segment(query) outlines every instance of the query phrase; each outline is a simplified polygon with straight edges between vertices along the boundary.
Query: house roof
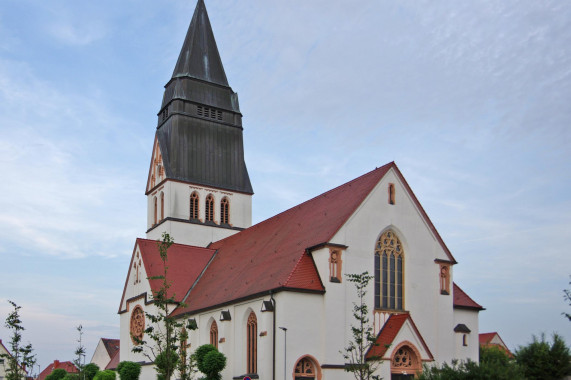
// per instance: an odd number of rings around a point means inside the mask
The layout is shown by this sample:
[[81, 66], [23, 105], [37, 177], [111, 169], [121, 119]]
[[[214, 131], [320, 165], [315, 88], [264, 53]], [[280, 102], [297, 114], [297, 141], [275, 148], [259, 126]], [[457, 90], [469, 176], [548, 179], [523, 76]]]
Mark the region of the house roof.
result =
[[[214, 254], [216, 250], [174, 243], [168, 250], [168, 276], [167, 280], [171, 283], [171, 287], [169, 288], [168, 297], [174, 296], [176, 302], [181, 302], [190, 288], [198, 278], [207, 264]], [[126, 280], [120, 307], [119, 312], [124, 301], [127, 283], [131, 277], [130, 273], [133, 267], [133, 260], [137, 245], [140, 250], [144, 267], [148, 277], [159, 276], [164, 273], [164, 268], [163, 263], [160, 257], [157, 241], [138, 238], [136, 241], [128, 275]], [[149, 281], [151, 289], [154, 293], [158, 291], [162, 285], [162, 279], [153, 279]]]
[[217, 253], [198, 283], [185, 301], [186, 307], [175, 310], [174, 315], [201, 310], [253, 295], [280, 289], [296, 289], [323, 292], [324, 288], [312, 258], [306, 249], [330, 240], [388, 171], [395, 163], [389, 163], [355, 179], [236, 234], [210, 245], [209, 248], [216, 249]]
[[109, 362], [105, 368], [106, 370], [109, 369], [115, 370], [120, 362], [120, 350], [117, 350], [111, 358], [110, 362]]
[[482, 306], [477, 303], [470, 297], [455, 283], [453, 283], [453, 304], [454, 308], [468, 309], [477, 310], [486, 310]]
[[57, 360], [53, 361], [55, 362], [49, 364], [40, 374], [38, 378], [38, 380], [43, 380], [56, 369], [64, 369], [66, 372], [71, 373], [76, 373], [79, 371], [78, 370], [74, 364], [70, 361], [61, 362]]
[[[0, 345], [4, 350], [7, 354], [8, 355], [12, 356], [12, 354], [10, 352], [3, 343], [2, 339], [0, 339]], [[28, 372], [24, 367], [20, 366], [21, 369], [27, 374], [28, 374]]]
[[393, 343], [397, 335], [407, 320], [409, 321], [418, 338], [430, 359], [432, 360], [433, 356], [413, 321], [409, 313], [404, 313], [400, 314], [391, 314], [380, 331], [375, 342], [375, 344], [370, 347], [366, 354], [367, 359], [378, 359], [383, 358], [389, 348]]
[[109, 356], [109, 358], [113, 358], [120, 348], [120, 339], [115, 339], [101, 338], [101, 340]]
[[[505, 343], [497, 332], [492, 332], [488, 333], [483, 333], [479, 334], [479, 342], [480, 346], [492, 347], [492, 346], [496, 347], [500, 350], [503, 351], [513, 358], [513, 355]], [[501, 343], [492, 343], [492, 340], [496, 337], [497, 335], [497, 337]]]

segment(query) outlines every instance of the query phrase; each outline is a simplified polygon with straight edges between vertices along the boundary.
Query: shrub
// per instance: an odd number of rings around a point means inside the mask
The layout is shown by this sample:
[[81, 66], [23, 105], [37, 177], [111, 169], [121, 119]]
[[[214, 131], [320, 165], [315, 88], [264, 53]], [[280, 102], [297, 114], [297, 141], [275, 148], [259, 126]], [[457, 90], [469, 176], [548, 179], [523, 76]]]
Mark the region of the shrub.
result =
[[105, 371], [100, 371], [95, 375], [94, 380], [115, 380], [116, 378], [116, 372], [111, 370], [103, 370]]
[[83, 371], [85, 378], [85, 380], [93, 380], [95, 376], [100, 370], [99, 366], [94, 363], [90, 363], [85, 366]]
[[199, 346], [196, 350], [193, 355], [195, 359], [197, 366], [198, 370], [203, 373], [206, 374], [206, 369], [204, 366], [204, 359], [206, 355], [210, 352], [215, 351], [217, 351], [216, 347], [210, 344], [206, 344]]
[[63, 369], [59, 368], [61, 369], [56, 369], [52, 371], [49, 375], [46, 376], [45, 380], [60, 380], [64, 378], [68, 373]]
[[79, 374], [77, 373], [68, 373], [61, 379], [64, 380], [79, 380]]
[[518, 348], [515, 355], [517, 362], [521, 365], [527, 380], [534, 380], [536, 379], [541, 380], [561, 379], [568, 375], [571, 375], [571, 354], [562, 337], [557, 334], [553, 334], [553, 343], [551, 344], [545, 340], [545, 336], [543, 333], [540, 340], [535, 335], [532, 342], [526, 346]]
[[138, 380], [141, 372], [141, 364], [129, 361], [120, 362], [117, 368], [117, 371], [121, 380]]
[[221, 380], [220, 372], [225, 368], [226, 364], [226, 357], [221, 353], [217, 350], [212, 350], [204, 356], [202, 365], [204, 369], [203, 373], [207, 375], [205, 380]]

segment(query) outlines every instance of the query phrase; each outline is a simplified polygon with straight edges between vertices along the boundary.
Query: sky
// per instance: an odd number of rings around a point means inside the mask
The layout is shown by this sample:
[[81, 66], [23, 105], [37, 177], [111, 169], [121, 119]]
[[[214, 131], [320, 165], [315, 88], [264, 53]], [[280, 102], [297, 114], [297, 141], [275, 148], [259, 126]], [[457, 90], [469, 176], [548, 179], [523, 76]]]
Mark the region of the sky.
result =
[[[243, 114], [245, 157], [255, 194], [253, 200], [254, 224], [386, 163], [395, 161], [459, 264], [454, 267], [454, 281], [487, 310], [480, 313], [480, 332], [498, 331], [511, 350], [531, 341], [532, 334], [559, 332], [571, 345], [571, 324], [560, 314], [571, 309], [562, 296], [571, 276], [571, 194], [571, 2], [549, 1], [362, 0], [357, 2], [314, 0], [205, 0], [229, 84], [238, 93]], [[3, 0], [0, 9], [0, 244], [0, 321], [10, 312], [9, 299], [22, 306], [24, 341], [33, 343], [42, 369], [54, 360], [72, 360], [77, 343], [77, 326], [82, 324], [89, 362], [100, 337], [119, 337], [118, 307], [135, 239], [146, 235], [145, 188], [157, 118], [165, 85], [170, 78], [196, 4], [195, 0], [137, 0], [84, 2], [60, 0]], [[0, 325], [0, 339], [9, 340], [9, 332]]]

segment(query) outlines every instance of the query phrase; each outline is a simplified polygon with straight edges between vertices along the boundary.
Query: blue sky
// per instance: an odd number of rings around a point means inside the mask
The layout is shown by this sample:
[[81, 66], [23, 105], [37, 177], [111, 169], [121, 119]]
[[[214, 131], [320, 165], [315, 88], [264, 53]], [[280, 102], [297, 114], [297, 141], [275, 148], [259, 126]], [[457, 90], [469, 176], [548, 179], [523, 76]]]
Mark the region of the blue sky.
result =
[[[358, 1], [233, 1], [205, 0], [229, 83], [239, 93], [244, 125], [245, 156], [254, 189], [253, 214], [255, 223], [394, 159], [459, 263], [454, 270], [455, 281], [486, 309], [480, 316], [480, 332], [498, 331], [511, 349], [528, 342], [532, 334], [560, 332], [571, 345], [571, 326], [560, 314], [570, 310], [561, 297], [571, 275], [571, 177], [569, 168], [571, 163], [571, 3], [558, 1]], [[89, 360], [99, 338], [119, 336], [118, 306], [135, 237], [144, 237], [146, 208], [144, 192], [156, 122], [164, 87], [170, 77], [195, 5], [195, 0], [74, 2], [70, 1], [4, 0], [0, 9], [0, 263], [0, 315], [7, 315], [9, 298], [23, 307], [25, 338], [35, 345], [42, 368], [55, 359], [71, 361], [76, 344], [75, 326], [83, 324]], [[8, 332], [0, 326], [0, 338], [8, 340]]]

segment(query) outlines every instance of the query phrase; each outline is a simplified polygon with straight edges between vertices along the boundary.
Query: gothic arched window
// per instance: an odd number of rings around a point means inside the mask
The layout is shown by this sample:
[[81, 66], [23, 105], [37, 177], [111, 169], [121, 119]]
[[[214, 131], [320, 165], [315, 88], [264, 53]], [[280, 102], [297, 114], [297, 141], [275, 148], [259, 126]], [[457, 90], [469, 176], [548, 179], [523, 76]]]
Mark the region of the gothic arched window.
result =
[[161, 204], [160, 209], [160, 220], [162, 221], [164, 218], [164, 192], [161, 192], [160, 195], [160, 200]]
[[220, 223], [223, 224], [229, 224], [229, 202], [228, 198], [224, 197], [221, 202], [220, 213]]
[[314, 364], [312, 360], [307, 357], [303, 357], [305, 358], [300, 359], [295, 366], [294, 373], [294, 379], [299, 380], [297, 379], [304, 380], [312, 380], [316, 379], [316, 369]]
[[214, 198], [211, 193], [206, 197], [205, 206], [205, 220], [207, 221], [211, 221], [211, 222], [215, 219], [213, 218], [214, 212]]
[[154, 205], [154, 214], [153, 219], [154, 217], [153, 226], [157, 224], [157, 199], [156, 195], [153, 199]]
[[218, 348], [218, 329], [216, 321], [213, 321], [210, 328], [210, 344]]
[[197, 192], [193, 192], [190, 197], [190, 219], [198, 219], [199, 215], [199, 196]]
[[380, 309], [399, 310], [403, 310], [403, 289], [404, 267], [404, 252], [402, 244], [394, 232], [389, 230], [382, 234], [376, 244], [375, 251], [375, 270], [374, 274], [375, 280], [375, 308]]
[[255, 313], [251, 312], [248, 318], [247, 325], [247, 373], [252, 374], [257, 373], [257, 319]]

